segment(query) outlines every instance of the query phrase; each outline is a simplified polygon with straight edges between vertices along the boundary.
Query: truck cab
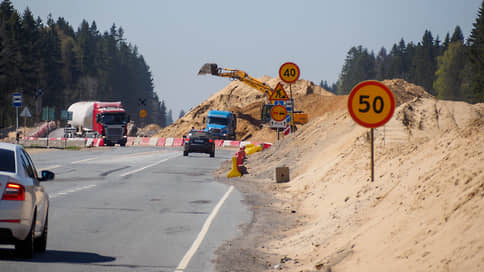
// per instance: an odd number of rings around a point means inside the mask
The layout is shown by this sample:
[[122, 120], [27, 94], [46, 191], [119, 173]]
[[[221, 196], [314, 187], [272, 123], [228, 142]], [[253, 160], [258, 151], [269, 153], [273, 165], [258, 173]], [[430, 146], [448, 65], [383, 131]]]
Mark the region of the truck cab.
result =
[[95, 120], [93, 120], [93, 129], [99, 133], [104, 140], [105, 145], [111, 146], [109, 145], [120, 144], [121, 146], [125, 146], [127, 139], [127, 130], [126, 126], [129, 121], [129, 119], [125, 111], [122, 107], [120, 102], [96, 102], [94, 105], [94, 112]]
[[210, 110], [207, 116], [207, 121], [205, 131], [210, 132], [213, 138], [218, 139], [222, 139], [235, 140], [236, 136], [235, 137], [236, 123], [236, 115], [232, 112], [226, 111]]

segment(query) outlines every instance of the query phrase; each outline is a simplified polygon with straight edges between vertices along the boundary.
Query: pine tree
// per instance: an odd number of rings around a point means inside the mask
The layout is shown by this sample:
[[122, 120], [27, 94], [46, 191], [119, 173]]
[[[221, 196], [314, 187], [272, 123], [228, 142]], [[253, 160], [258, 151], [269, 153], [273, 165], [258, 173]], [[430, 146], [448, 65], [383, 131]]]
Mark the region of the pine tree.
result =
[[185, 111], [182, 109], [181, 109], [179, 114], [178, 117], [178, 118], [182, 118], [185, 114]]
[[160, 116], [159, 119], [160, 119], [159, 123], [162, 128], [166, 127], [167, 125], [167, 114], [166, 109], [165, 102], [162, 100], [159, 105], [159, 112]]
[[464, 36], [460, 27], [458, 26], [456, 26], [453, 34], [450, 40], [450, 42], [454, 42], [461, 41], [463, 44], [464, 42]]
[[173, 123], [172, 110], [170, 109], [167, 114], [167, 117], [166, 122], [167, 126], [171, 125]]
[[438, 57], [438, 69], [436, 73], [436, 79], [433, 85], [439, 99], [455, 100], [459, 100], [463, 98], [463, 95], [461, 91], [462, 79], [462, 72], [464, 69], [466, 61], [465, 56], [465, 48], [461, 41], [458, 40], [449, 44], [448, 48], [443, 55]]
[[471, 32], [468, 42], [470, 49], [469, 55], [472, 71], [471, 78], [468, 84], [472, 92], [472, 102], [484, 102], [484, 0], [478, 12], [478, 16]]

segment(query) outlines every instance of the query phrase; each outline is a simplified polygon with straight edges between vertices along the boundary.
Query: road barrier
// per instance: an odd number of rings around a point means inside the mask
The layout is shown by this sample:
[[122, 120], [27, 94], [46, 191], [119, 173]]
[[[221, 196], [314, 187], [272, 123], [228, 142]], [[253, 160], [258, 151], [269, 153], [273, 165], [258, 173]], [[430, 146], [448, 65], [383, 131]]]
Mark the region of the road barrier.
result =
[[[85, 147], [96, 147], [103, 146], [103, 139], [99, 138], [52, 138], [30, 137], [26, 137], [19, 139], [19, 144], [20, 144], [26, 147], [44, 147], [63, 148], [76, 147], [80, 148]], [[126, 145], [129, 146], [147, 146], [170, 147], [182, 147], [184, 143], [184, 138], [169, 138], [147, 137], [128, 137]], [[244, 147], [246, 156], [248, 152], [247, 147], [256, 147], [258, 152], [271, 146], [271, 143], [266, 143], [243, 141], [215, 140], [215, 146], [218, 148], [239, 148]], [[254, 153], [251, 149], [250, 154]]]

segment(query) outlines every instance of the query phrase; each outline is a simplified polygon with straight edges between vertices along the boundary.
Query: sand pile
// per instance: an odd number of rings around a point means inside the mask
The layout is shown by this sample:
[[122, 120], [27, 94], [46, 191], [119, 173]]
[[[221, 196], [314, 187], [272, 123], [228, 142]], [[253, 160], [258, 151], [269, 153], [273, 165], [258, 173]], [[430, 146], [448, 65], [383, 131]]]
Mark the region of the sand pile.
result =
[[[158, 137], [180, 137], [184, 135], [193, 127], [200, 129], [205, 128], [206, 117], [210, 109], [219, 110], [232, 111], [236, 113], [238, 120], [236, 134], [238, 140], [267, 141], [271, 142], [275, 140], [275, 132], [260, 123], [260, 111], [266, 95], [240, 81], [231, 81], [225, 88], [214, 94], [208, 99], [185, 114], [185, 116], [179, 119], [173, 124], [165, 128], [155, 135]], [[291, 86], [292, 94], [295, 99], [296, 110], [303, 110], [306, 112], [305, 108], [299, 107], [299, 103], [305, 105], [310, 103], [304, 101], [310, 96], [313, 100], [315, 96], [321, 99], [334, 95], [322, 88], [306, 80], [299, 80]], [[273, 78], [267, 76], [257, 79], [273, 88], [281, 81], [277, 78]], [[290, 93], [289, 85], [283, 85], [287, 93]]]
[[[462, 102], [442, 101], [434, 99], [420, 87], [398, 80], [384, 81], [395, 93], [399, 105], [392, 119], [383, 127], [376, 129], [375, 154], [375, 182], [370, 182], [370, 157], [368, 129], [357, 126], [346, 111], [344, 96], [327, 107], [331, 110], [315, 118], [292, 135], [275, 144], [271, 149], [251, 156], [248, 161], [248, 179], [255, 179], [261, 183], [273, 184], [270, 188], [275, 198], [282, 200], [283, 205], [271, 204], [283, 213], [294, 214], [300, 222], [297, 228], [273, 234], [273, 239], [265, 242], [264, 246], [256, 249], [265, 253], [288, 257], [280, 268], [285, 271], [484, 271], [484, 266], [484, 152], [484, 104], [473, 105]], [[290, 183], [278, 184], [274, 183], [274, 168], [283, 165], [290, 166]]]

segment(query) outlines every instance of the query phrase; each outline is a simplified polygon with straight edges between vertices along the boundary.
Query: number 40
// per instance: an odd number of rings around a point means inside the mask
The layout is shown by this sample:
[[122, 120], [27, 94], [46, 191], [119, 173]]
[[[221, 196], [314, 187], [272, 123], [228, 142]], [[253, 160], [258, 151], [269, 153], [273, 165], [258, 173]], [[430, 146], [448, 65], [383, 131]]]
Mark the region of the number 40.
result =
[[359, 104], [365, 106], [362, 108], [358, 108], [359, 112], [365, 113], [368, 112], [372, 108], [375, 113], [381, 113], [383, 110], [384, 106], [384, 102], [382, 97], [380, 96], [376, 96], [373, 100], [372, 104], [370, 106], [370, 96], [364, 95], [360, 95], [359, 98]]

